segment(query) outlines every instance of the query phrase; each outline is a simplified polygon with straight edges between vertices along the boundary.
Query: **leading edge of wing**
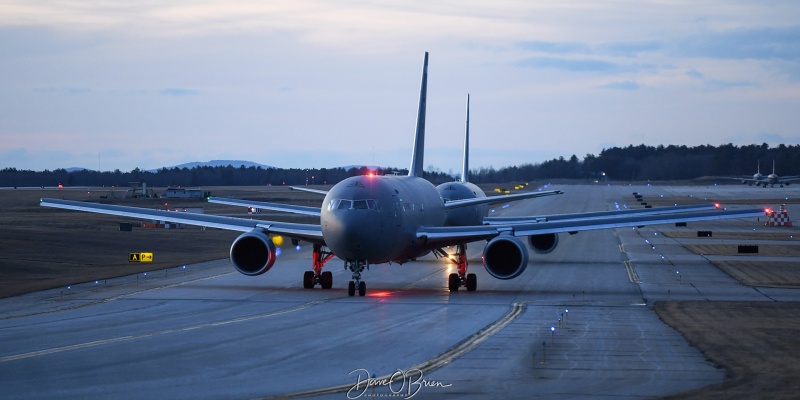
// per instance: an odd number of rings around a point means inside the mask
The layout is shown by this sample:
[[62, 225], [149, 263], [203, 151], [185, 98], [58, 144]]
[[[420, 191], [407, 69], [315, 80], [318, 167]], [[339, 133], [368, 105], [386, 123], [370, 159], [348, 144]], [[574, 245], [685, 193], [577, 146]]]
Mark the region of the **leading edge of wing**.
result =
[[686, 222], [718, 220], [761, 216], [765, 213], [763, 209], [742, 209], [744, 210], [704, 211], [649, 215], [637, 215], [633, 216], [619, 215], [602, 218], [569, 220], [520, 224], [504, 224], [477, 226], [455, 227], [422, 227], [417, 232], [417, 237], [430, 243], [439, 243], [447, 245], [487, 239], [505, 233], [517, 236], [526, 236], [542, 234], [567, 232], [571, 233], [590, 230], [607, 229]]
[[328, 191], [315, 189], [305, 188], [301, 187], [289, 186], [289, 189], [292, 190], [300, 191], [317, 194], [322, 195], [327, 195]]
[[143, 208], [112, 205], [46, 198], [42, 198], [39, 202], [41, 206], [128, 217], [143, 219], [168, 221], [178, 223], [237, 231], [246, 232], [259, 228], [264, 230], [268, 233], [279, 234], [308, 241], [314, 243], [323, 243], [323, 239], [320, 225], [289, 223], [201, 214], [175, 211], [152, 210]]
[[547, 215], [524, 217], [488, 217], [484, 218], [484, 224], [489, 225], [515, 224], [536, 223], [581, 219], [586, 220], [598, 219], [603, 218], [620, 215], [630, 216], [631, 215], [649, 215], [673, 213], [680, 213], [692, 211], [701, 211], [714, 210], [719, 207], [715, 204], [704, 204], [702, 205], [672, 206], [668, 207], [647, 208], [579, 213], [567, 214]]
[[444, 205], [444, 209], [450, 209], [471, 206], [481, 204], [495, 203], [520, 200], [547, 196], [554, 195], [563, 194], [563, 192], [558, 190], [551, 191], [529, 192], [505, 195], [485, 197], [454, 200], [446, 201]]
[[319, 217], [321, 212], [320, 208], [303, 206], [282, 204], [234, 199], [215, 197], [209, 197], [208, 202], [212, 203], [246, 207], [250, 207], [258, 209], [265, 209], [277, 211], [281, 211], [290, 213], [314, 216]]

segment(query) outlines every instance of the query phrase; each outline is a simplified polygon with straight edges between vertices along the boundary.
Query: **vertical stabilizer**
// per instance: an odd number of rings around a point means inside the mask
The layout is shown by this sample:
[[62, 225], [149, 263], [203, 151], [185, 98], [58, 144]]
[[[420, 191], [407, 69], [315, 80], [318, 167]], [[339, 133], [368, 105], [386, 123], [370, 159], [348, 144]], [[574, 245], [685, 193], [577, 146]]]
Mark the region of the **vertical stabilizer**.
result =
[[460, 181], [464, 183], [468, 182], [469, 166], [469, 99], [469, 94], [467, 95], [466, 110], [465, 135], [464, 149], [462, 171], [461, 177]]
[[425, 127], [427, 84], [428, 52], [425, 52], [424, 57], [418, 112], [416, 129], [411, 164], [408, 175], [416, 177], [422, 177], [424, 168], [423, 163], [424, 147]]

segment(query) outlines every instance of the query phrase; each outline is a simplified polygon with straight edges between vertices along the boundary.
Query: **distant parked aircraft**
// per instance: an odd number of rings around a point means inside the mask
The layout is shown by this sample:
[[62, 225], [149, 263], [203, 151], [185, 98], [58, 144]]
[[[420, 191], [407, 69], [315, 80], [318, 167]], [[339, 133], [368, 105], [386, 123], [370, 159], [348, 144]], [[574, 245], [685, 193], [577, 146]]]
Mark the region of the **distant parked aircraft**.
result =
[[749, 184], [751, 187], [754, 183], [757, 186], [763, 186], [765, 189], [768, 185], [771, 187], [778, 185], [781, 187], [790, 185], [794, 181], [800, 180], [800, 176], [789, 176], [781, 178], [775, 173], [775, 162], [773, 159], [773, 169], [771, 174], [764, 176], [760, 173], [760, 161], [759, 163], [757, 172], [752, 178], [746, 177], [721, 177], [722, 179], [739, 180], [744, 184]]

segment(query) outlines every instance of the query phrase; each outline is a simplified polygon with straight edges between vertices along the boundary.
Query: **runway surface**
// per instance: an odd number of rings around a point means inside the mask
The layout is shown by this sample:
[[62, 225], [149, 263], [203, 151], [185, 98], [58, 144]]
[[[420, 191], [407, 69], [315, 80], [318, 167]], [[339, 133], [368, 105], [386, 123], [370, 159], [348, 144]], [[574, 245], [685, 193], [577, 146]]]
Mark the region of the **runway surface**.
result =
[[[682, 392], [722, 381], [725, 376], [671, 328], [660, 322], [650, 307], [656, 300], [711, 300], [800, 301], [800, 290], [747, 288], [712, 266], [708, 258], [691, 254], [676, 240], [659, 234], [665, 230], [763, 230], [763, 220], [752, 219], [692, 224], [686, 228], [667, 226], [585, 232], [562, 236], [557, 250], [544, 256], [531, 252], [529, 267], [520, 277], [509, 281], [495, 280], [481, 266], [482, 242], [469, 245], [470, 271], [478, 275], [478, 291], [449, 293], [446, 288], [447, 276], [455, 267], [429, 256], [405, 265], [376, 265], [364, 274], [368, 297], [347, 297], [346, 286], [350, 276], [337, 258], [325, 265], [334, 275], [334, 289], [302, 289], [302, 273], [311, 267], [310, 245], [298, 250], [286, 246], [272, 270], [258, 278], [240, 275], [224, 260], [68, 287], [0, 300], [0, 390], [6, 399], [272, 398], [309, 397], [335, 399], [383, 397], [428, 398], [648, 398]], [[778, 194], [798, 198], [798, 188], [755, 189], [744, 186], [707, 187], [674, 187], [573, 185], [554, 187], [567, 193], [495, 208], [497, 216], [613, 210], [618, 206], [640, 207], [631, 195], [708, 198], [720, 200], [749, 196], [755, 205]], [[364, 381], [374, 373], [379, 385], [367, 388]]]

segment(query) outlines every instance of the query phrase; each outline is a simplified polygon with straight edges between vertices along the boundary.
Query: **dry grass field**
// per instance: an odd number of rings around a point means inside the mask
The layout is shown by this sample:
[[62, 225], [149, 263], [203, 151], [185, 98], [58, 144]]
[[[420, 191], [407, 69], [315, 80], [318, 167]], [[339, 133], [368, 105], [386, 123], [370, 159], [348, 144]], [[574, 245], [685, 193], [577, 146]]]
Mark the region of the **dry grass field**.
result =
[[658, 302], [654, 309], [662, 320], [680, 332], [709, 359], [726, 369], [728, 378], [723, 383], [668, 398], [679, 399], [797, 399], [800, 392], [800, 346], [800, 303], [748, 302], [698, 302]]
[[[39, 198], [45, 197], [92, 201], [149, 208], [180, 207], [204, 207], [206, 213], [245, 212], [235, 208], [192, 199], [135, 199], [113, 198], [108, 190], [99, 189], [85, 190], [68, 189], [60, 190], [4, 189], [0, 191], [0, 248], [4, 249], [0, 257], [0, 298], [29, 292], [137, 273], [228, 257], [229, 246], [239, 233], [216, 229], [203, 229], [188, 226], [184, 229], [145, 229], [138, 227], [141, 221], [129, 218], [85, 213], [39, 206]], [[275, 201], [290, 201], [294, 203], [318, 206], [322, 200], [320, 196], [278, 188], [213, 188], [212, 195]], [[154, 263], [130, 263], [128, 257], [129, 252], [154, 252]], [[269, 218], [298, 222], [314, 222], [313, 218], [306, 217], [269, 215]], [[120, 231], [120, 222], [132, 222], [135, 226], [132, 231]], [[124, 197], [124, 191], [116, 197]]]
[[[773, 232], [762, 230], [752, 232], [744, 231], [735, 231], [731, 232], [721, 231], [712, 231], [713, 239], [732, 240], [739, 240], [743, 241], [750, 240], [768, 240], [795, 241], [800, 246], [800, 234], [795, 230], [789, 230], [782, 228], [774, 228]], [[697, 238], [697, 232], [693, 230], [684, 230], [680, 231], [677, 230], [673, 231], [667, 231], [663, 233], [667, 237], [679, 239]]]
[[[796, 245], [770, 244], [758, 245], [758, 253], [754, 254], [741, 254], [742, 257], [754, 256], [763, 256], [800, 257], [800, 244]], [[688, 245], [684, 245], [684, 247], [696, 254], [712, 255], [738, 255], [738, 244], [696, 244]], [[744, 240], [741, 244], [748, 244]]]

